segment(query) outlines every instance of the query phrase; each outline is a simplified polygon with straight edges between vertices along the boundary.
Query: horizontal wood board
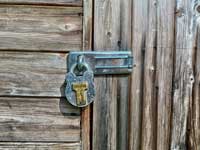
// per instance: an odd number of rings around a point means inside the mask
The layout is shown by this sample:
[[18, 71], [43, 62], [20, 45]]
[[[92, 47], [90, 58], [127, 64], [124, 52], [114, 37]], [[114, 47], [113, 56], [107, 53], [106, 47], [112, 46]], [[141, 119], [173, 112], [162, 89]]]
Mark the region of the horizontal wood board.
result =
[[0, 96], [38, 96], [57, 97], [64, 96], [65, 79], [66, 69], [66, 58], [67, 54], [63, 53], [46, 53], [16, 52], [12, 52], [2, 51], [0, 54]]
[[82, 6], [82, 0], [0, 0], [0, 3], [3, 4], [24, 4], [39, 5], [59, 5], [74, 6]]
[[65, 142], [69, 141], [72, 142], [80, 140], [80, 114], [79, 110], [70, 105], [65, 99], [55, 98], [29, 98], [23, 97], [19, 98], [13, 97], [0, 97], [0, 141], [40, 141], [38, 142], [47, 141], [54, 141]]
[[59, 7], [47, 6], [11, 5], [0, 5], [0, 50], [38, 51], [63, 51], [80, 50], [82, 47], [82, 7]]
[[0, 150], [39, 150], [37, 149], [42, 150], [80, 150], [80, 143], [25, 143], [21, 142], [23, 143], [17, 142], [19, 143], [7, 142], [4, 142], [0, 143]]

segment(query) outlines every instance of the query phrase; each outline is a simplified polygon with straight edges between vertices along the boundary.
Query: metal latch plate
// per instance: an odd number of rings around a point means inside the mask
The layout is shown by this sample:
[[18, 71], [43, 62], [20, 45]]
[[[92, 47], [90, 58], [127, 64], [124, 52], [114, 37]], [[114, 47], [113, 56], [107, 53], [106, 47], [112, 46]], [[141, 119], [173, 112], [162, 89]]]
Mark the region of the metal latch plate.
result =
[[85, 63], [89, 65], [90, 69], [92, 70], [95, 75], [112, 74], [128, 74], [132, 72], [133, 62], [133, 57], [131, 51], [79, 51], [75, 52], [70, 52], [68, 58], [67, 62], [68, 70], [75, 64], [78, 62], [78, 57], [83, 55]]

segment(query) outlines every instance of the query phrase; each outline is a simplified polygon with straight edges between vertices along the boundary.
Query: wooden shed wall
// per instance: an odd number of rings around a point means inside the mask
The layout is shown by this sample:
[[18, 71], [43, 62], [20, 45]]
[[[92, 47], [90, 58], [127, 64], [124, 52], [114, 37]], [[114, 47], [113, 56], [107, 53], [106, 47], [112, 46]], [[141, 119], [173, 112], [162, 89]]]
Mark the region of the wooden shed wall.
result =
[[77, 150], [81, 149], [81, 117], [80, 110], [68, 104], [64, 96], [64, 86], [66, 70], [66, 58], [69, 51], [76, 50], [81, 50], [83, 45], [83, 7], [81, 0], [33, 0], [29, 1], [17, 0], [0, 0], [0, 149], [28, 149], [45, 149], [60, 150], [62, 149]]

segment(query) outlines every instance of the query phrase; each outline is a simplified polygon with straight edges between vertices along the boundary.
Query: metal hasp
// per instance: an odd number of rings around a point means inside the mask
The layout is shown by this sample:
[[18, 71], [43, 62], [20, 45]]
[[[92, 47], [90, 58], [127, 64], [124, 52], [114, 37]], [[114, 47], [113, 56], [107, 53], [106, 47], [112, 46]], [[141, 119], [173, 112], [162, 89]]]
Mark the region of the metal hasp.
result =
[[68, 101], [73, 105], [77, 107], [84, 107], [88, 105], [92, 102], [94, 101], [95, 96], [94, 75], [104, 75], [108, 74], [112, 75], [121, 74], [128, 74], [132, 72], [133, 63], [133, 59], [132, 55], [130, 51], [115, 51], [103, 52], [105, 51], [99, 52], [90, 51], [88, 52], [82, 52], [78, 51], [80, 52], [71, 52], [69, 53], [67, 62], [68, 68], [68, 72], [66, 75], [66, 82], [65, 95]]
[[71, 52], [69, 53], [67, 62], [68, 68], [68, 72], [72, 66], [78, 62], [80, 62], [80, 57], [83, 57], [84, 59], [84, 63], [88, 65], [88, 66], [94, 74], [94, 75], [119, 74], [128, 74], [132, 72], [133, 64], [133, 57], [131, 51], [96, 51], [87, 51], [81, 52], [83, 51], [80, 51], [76, 52]]

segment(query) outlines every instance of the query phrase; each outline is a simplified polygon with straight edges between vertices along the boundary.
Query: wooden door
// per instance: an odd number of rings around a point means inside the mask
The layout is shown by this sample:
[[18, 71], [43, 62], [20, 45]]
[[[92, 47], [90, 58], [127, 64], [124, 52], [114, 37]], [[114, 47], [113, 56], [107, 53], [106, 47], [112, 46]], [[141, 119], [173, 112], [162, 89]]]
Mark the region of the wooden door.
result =
[[[97, 87], [98, 93], [92, 109], [92, 146], [93, 150], [191, 150], [200, 150], [200, 85], [200, 52], [199, 48], [200, 38], [199, 26], [200, 6], [199, 1], [193, 0], [95, 0], [94, 7], [94, 32], [93, 45], [94, 50], [105, 49], [103, 50], [132, 49], [135, 62], [130, 82], [125, 76], [108, 76], [96, 78]], [[128, 89], [128, 83], [132, 86]]]
[[91, 130], [91, 146], [92, 150], [187, 150], [200, 150], [200, 95], [199, 91], [200, 69], [199, 65], [200, 59], [199, 46], [200, 40], [199, 23], [200, 5], [199, 1], [193, 0], [97, 0], [93, 0], [93, 50], [117, 50], [132, 49], [135, 65], [131, 77], [123, 76], [112, 76], [96, 77], [97, 93], [96, 99], [91, 109], [91, 114], [90, 119], [92, 119]]

